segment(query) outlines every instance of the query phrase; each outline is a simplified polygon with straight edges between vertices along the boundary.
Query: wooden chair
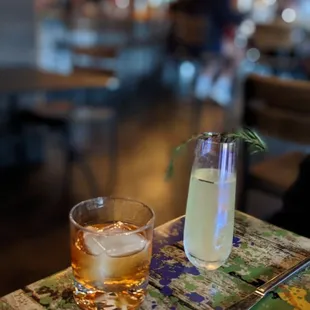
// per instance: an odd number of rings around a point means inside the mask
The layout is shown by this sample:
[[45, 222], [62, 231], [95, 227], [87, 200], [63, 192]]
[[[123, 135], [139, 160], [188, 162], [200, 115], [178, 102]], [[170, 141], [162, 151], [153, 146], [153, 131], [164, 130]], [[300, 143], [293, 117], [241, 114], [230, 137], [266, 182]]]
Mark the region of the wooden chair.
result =
[[72, 50], [73, 54], [76, 55], [85, 55], [93, 57], [106, 58], [116, 58], [118, 53], [117, 49], [112, 47], [100, 46], [95, 46], [93, 47], [74, 47]]
[[[73, 74], [83, 75], [88, 76], [95, 76], [100, 77], [100, 75], [113, 77], [119, 80], [118, 67], [117, 63], [118, 59], [118, 48], [114, 47], [100, 46], [91, 46], [89, 47], [72, 47], [72, 52]], [[84, 92], [85, 101], [90, 102], [90, 98], [88, 90], [84, 88]], [[113, 98], [113, 102], [118, 100]], [[113, 95], [116, 95], [115, 91]]]
[[[73, 102], [64, 101], [47, 103], [45, 102], [36, 105], [30, 109], [25, 110], [20, 113], [21, 122], [27, 126], [34, 125], [46, 126], [51, 129], [58, 131], [63, 138], [63, 142], [62, 146], [65, 153], [66, 166], [64, 174], [64, 196], [70, 199], [70, 188], [72, 169], [72, 164], [76, 163], [81, 170], [89, 188], [90, 196], [95, 197], [103, 194], [98, 185], [94, 174], [87, 161], [87, 159], [93, 155], [94, 151], [88, 147], [87, 149], [79, 145], [79, 139], [74, 138], [74, 133], [72, 129], [83, 126], [87, 126], [91, 127], [95, 124], [100, 124], [108, 130], [109, 136], [109, 141], [105, 144], [108, 146], [107, 151], [109, 162], [109, 168], [107, 180], [104, 190], [104, 195], [110, 195], [114, 185], [116, 172], [117, 160], [116, 151], [117, 153], [117, 118], [114, 108], [94, 106], [88, 100], [87, 94], [89, 94], [85, 88], [85, 102], [81, 105], [77, 105]], [[99, 70], [96, 68], [88, 68], [74, 68], [74, 74], [89, 76], [106, 77], [108, 73], [104, 70]], [[96, 153], [98, 153], [98, 149], [95, 145]]]
[[[254, 75], [250, 75], [245, 82], [245, 94], [244, 98], [245, 102], [243, 120], [243, 125], [251, 127], [268, 136], [303, 145], [310, 145], [310, 83], [303, 81], [293, 81], [281, 80], [275, 77], [265, 77]], [[245, 209], [246, 205], [246, 190], [250, 188], [260, 189], [273, 195], [280, 196], [292, 185], [296, 178], [298, 173], [299, 165], [306, 154], [297, 151], [285, 153], [279, 156], [268, 158], [250, 167], [249, 162], [249, 157], [246, 149], [244, 148], [243, 156], [244, 168], [242, 180], [242, 193], [240, 205], [241, 209]]]
[[276, 51], [283, 50], [292, 49], [294, 45], [292, 38], [292, 27], [286, 24], [257, 24], [255, 30], [254, 34], [252, 35], [251, 40], [252, 44], [256, 47], [262, 52], [269, 51]]
[[296, 44], [293, 40], [293, 32], [294, 28], [291, 26], [283, 23], [279, 24], [257, 24], [255, 30], [255, 31], [249, 41], [249, 47], [253, 47], [258, 49], [260, 53], [259, 63], [268, 66], [273, 69], [275, 73], [285, 71], [290, 71], [296, 69], [299, 63], [299, 60], [296, 54], [297, 51]]
[[[118, 49], [113, 47], [99, 46], [92, 47], [72, 47], [72, 53], [74, 72], [89, 74], [111, 74], [115, 76], [117, 75], [117, 69]], [[83, 66], [83, 58], [87, 63]]]

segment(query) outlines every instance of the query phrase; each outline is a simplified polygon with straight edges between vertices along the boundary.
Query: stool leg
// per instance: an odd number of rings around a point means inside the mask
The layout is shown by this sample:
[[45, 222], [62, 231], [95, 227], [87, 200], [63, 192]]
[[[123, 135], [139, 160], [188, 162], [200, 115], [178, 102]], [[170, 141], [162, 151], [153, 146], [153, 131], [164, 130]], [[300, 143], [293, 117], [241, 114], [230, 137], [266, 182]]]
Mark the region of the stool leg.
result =
[[79, 154], [75, 149], [74, 153], [74, 157], [79, 164], [79, 166], [82, 172], [83, 173], [88, 185], [90, 193], [93, 198], [101, 196], [100, 195], [99, 187], [96, 181], [96, 178], [93, 173], [91, 168], [87, 162], [83, 155]]
[[67, 184], [64, 184], [64, 191], [65, 189], [64, 197], [70, 201], [71, 195], [72, 173], [72, 166], [75, 161], [78, 164], [80, 169], [84, 176], [89, 187], [90, 193], [92, 197], [98, 197], [99, 193], [98, 186], [94, 175], [92, 171], [85, 158], [78, 151], [74, 146], [72, 141], [70, 128], [70, 124], [67, 124], [64, 131], [65, 136], [66, 162], [65, 175], [64, 182], [67, 182]]
[[64, 136], [65, 144], [65, 166], [64, 170], [63, 187], [63, 191], [62, 196], [66, 204], [67, 202], [71, 207], [72, 193], [71, 185], [72, 181], [72, 165], [74, 161], [74, 154], [71, 148], [70, 143], [69, 131], [68, 128], [65, 128], [64, 132], [65, 138]]
[[107, 181], [105, 188], [108, 195], [111, 195], [113, 191], [116, 181], [117, 170], [118, 150], [118, 124], [117, 119], [115, 116], [111, 121], [110, 131], [109, 150], [109, 162], [110, 160], [109, 171]]
[[14, 152], [15, 160], [17, 160], [17, 164], [18, 166], [22, 166], [27, 163], [26, 149], [25, 138], [25, 128], [18, 116], [18, 95], [16, 94], [12, 94], [8, 96], [9, 109], [9, 113], [11, 120], [12, 131], [17, 138], [14, 144]]

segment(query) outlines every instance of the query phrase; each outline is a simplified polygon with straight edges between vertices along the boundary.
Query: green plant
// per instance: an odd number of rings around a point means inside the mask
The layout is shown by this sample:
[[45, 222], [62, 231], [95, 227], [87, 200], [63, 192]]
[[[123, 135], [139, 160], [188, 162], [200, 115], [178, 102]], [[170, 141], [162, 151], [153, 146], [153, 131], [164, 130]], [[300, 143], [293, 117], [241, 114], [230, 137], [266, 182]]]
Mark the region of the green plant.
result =
[[247, 148], [250, 154], [253, 154], [258, 152], [262, 152], [267, 150], [267, 145], [259, 136], [256, 132], [249, 128], [240, 128], [234, 132], [226, 133], [217, 133], [217, 134], [206, 132], [201, 133], [193, 136], [185, 142], [176, 147], [173, 152], [171, 159], [166, 172], [166, 179], [170, 179], [172, 177], [174, 170], [174, 162], [178, 155], [180, 155], [183, 150], [185, 150], [190, 142], [200, 139], [207, 140], [212, 137], [212, 141], [216, 141], [219, 143], [227, 143], [232, 142], [238, 140], [243, 140], [247, 144]]

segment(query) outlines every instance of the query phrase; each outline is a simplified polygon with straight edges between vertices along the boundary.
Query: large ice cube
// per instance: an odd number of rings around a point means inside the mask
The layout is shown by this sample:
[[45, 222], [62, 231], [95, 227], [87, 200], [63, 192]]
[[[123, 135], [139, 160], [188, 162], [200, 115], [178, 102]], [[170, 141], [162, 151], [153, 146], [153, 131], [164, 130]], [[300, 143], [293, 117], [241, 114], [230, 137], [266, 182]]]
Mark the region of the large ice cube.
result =
[[85, 234], [84, 232], [84, 243], [87, 249], [88, 254], [92, 255], [97, 256], [101, 254], [106, 251], [105, 246], [104, 248], [104, 243], [101, 239], [100, 236], [90, 233], [86, 232]]
[[[148, 249], [149, 245], [147, 240], [142, 236], [138, 234], [132, 234], [127, 230], [125, 230], [121, 227], [115, 227], [110, 229], [109, 233], [104, 235], [88, 233], [84, 233], [84, 242], [88, 251], [93, 257], [92, 261], [89, 265], [89, 277], [98, 281], [102, 280], [106, 277], [123, 277], [132, 273], [135, 273], [135, 269], [144, 264], [147, 259], [148, 261]], [[125, 234], [120, 235], [120, 233], [129, 233]], [[106, 233], [107, 227], [104, 230]]]
[[143, 250], [147, 242], [147, 240], [140, 235], [136, 234], [131, 234], [128, 230], [121, 227], [121, 226], [113, 225], [106, 227], [102, 230], [98, 230], [99, 233], [104, 231], [105, 235], [93, 234], [88, 232], [84, 233], [84, 242], [87, 248], [89, 253], [96, 256], [104, 253], [109, 256], [114, 257], [120, 257], [132, 255], [139, 252]]

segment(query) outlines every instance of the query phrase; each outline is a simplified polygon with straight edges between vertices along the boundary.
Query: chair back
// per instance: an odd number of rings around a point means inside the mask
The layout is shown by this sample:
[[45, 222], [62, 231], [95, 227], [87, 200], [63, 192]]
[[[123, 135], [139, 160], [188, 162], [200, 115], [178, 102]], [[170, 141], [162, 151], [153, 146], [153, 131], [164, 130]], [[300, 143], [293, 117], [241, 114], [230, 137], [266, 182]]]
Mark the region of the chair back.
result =
[[292, 48], [294, 44], [292, 40], [292, 29], [290, 26], [282, 24], [257, 24], [255, 30], [254, 34], [252, 35], [251, 40], [254, 46], [260, 50], [261, 52], [268, 51], [286, 50]]
[[99, 68], [93, 65], [87, 66], [78, 65], [74, 65], [73, 70], [74, 73], [78, 74], [82, 74], [86, 76], [89, 75], [96, 75], [100, 76], [101, 75], [106, 76], [110, 76], [112, 77], [116, 75], [114, 70], [110, 69]]
[[116, 48], [104, 46], [96, 46], [94, 47], [75, 47], [72, 49], [72, 53], [75, 55], [79, 55], [86, 56], [102, 58], [116, 58], [118, 54], [118, 52]]
[[112, 47], [98, 46], [96, 47], [76, 47], [72, 49], [73, 61], [73, 65], [74, 73], [79, 73], [87, 75], [87, 74], [116, 75], [117, 67], [118, 50]]
[[249, 75], [246, 80], [244, 90], [244, 108], [243, 121], [244, 125], [252, 127], [257, 129], [268, 136], [306, 145], [310, 144], [310, 82], [304, 81], [284, 80], [274, 77], [266, 77], [255, 75]]

